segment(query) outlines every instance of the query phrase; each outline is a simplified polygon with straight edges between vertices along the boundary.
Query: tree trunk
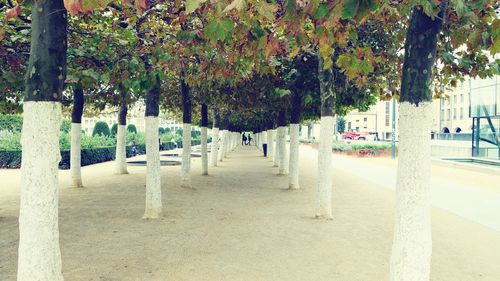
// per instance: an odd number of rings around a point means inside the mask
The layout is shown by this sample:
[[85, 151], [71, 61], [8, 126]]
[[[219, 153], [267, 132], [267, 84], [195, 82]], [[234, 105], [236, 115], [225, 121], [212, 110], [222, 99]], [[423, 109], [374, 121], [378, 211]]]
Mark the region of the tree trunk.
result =
[[115, 161], [116, 165], [116, 174], [128, 174], [126, 158], [126, 118], [128, 109], [127, 108], [127, 104], [123, 101], [120, 106], [119, 116], [118, 117], [117, 134], [116, 138], [117, 142], [116, 149], [116, 157]]
[[299, 91], [295, 90], [292, 96], [292, 103], [290, 131], [290, 145], [289, 168], [289, 189], [299, 189], [299, 133], [300, 125], [301, 103], [302, 98]]
[[214, 108], [213, 111], [213, 124], [212, 133], [211, 154], [211, 166], [217, 166], [217, 160], [218, 154], [219, 148], [218, 150], [219, 144], [219, 121], [220, 117], [219, 116], [219, 112], [218, 108]]
[[22, 149], [20, 210], [19, 215], [19, 236], [17, 280], [21, 281], [34, 279], [52, 281], [63, 280], [61, 265], [61, 255], [59, 245], [58, 210], [59, 189], [58, 182], [58, 164], [61, 158], [59, 143], [60, 129], [62, 117], [61, 108], [61, 99], [66, 73], [67, 33], [67, 14], [62, 0], [36, 1], [32, 2], [31, 47], [23, 105], [24, 117], [21, 141]]
[[441, 1], [442, 10], [438, 16], [433, 19], [425, 14], [422, 9], [415, 7], [412, 12], [405, 42], [405, 57], [403, 67], [399, 115], [399, 141], [400, 139], [396, 191], [396, 218], [390, 266], [390, 280], [420, 281], [429, 280], [432, 247], [430, 207], [430, 180], [431, 174], [430, 147], [430, 134], [432, 123], [432, 93], [429, 87], [432, 77], [432, 67], [435, 62], [438, 36], [442, 25], [442, 18], [446, 17], [447, 1]]
[[160, 94], [160, 80], [157, 75], [154, 86], [147, 92], [146, 99], [145, 125], [146, 129], [146, 152], [147, 164], [146, 187], [146, 202], [145, 213], [143, 218], [148, 219], [154, 219], [162, 216], [161, 172], [160, 168], [159, 145], [159, 134], [158, 129], [159, 125], [159, 121], [158, 117], [159, 113], [159, 105], [158, 105]]
[[283, 175], [287, 174], [286, 159], [287, 152], [286, 149], [286, 136], [287, 132], [286, 121], [286, 114], [284, 110], [283, 110], [279, 112], [278, 125], [278, 135], [277, 139], [279, 155], [278, 153], [278, 162], [279, 167], [278, 172], [279, 175]]
[[207, 137], [208, 115], [208, 108], [206, 104], [202, 104], [201, 113], [202, 113], [201, 126], [202, 126], [201, 131], [201, 145], [202, 175], [208, 175], [208, 162], [207, 141]]
[[267, 157], [271, 159], [272, 159], [273, 155], [274, 148], [273, 137], [273, 133], [271, 129], [268, 129], [267, 132], [267, 144], [268, 150]]
[[83, 90], [81, 86], [76, 86], [73, 90], [74, 95], [73, 99], [72, 120], [71, 130], [70, 163], [72, 186], [78, 188], [83, 187], [81, 175], [81, 121], [83, 113], [84, 103], [84, 94]]
[[318, 155], [318, 183], [317, 187], [318, 203], [316, 217], [323, 218], [332, 218], [332, 151], [334, 120], [334, 104], [336, 96], [334, 90], [334, 78], [332, 69], [323, 69], [323, 60], [319, 54], [319, 61], [318, 68], [320, 84], [321, 110], [321, 125]]
[[182, 156], [181, 179], [181, 187], [187, 188], [191, 188], [191, 149], [191, 115], [192, 109], [190, 93], [189, 92], [190, 90], [184, 79], [184, 71], [181, 71], [180, 80], [181, 91], [182, 95], [183, 115], [183, 145]]
[[273, 152], [274, 150], [273, 159], [273, 167], [279, 167], [279, 154], [278, 135], [278, 131], [277, 129], [273, 129], [273, 135], [275, 138], [274, 147]]

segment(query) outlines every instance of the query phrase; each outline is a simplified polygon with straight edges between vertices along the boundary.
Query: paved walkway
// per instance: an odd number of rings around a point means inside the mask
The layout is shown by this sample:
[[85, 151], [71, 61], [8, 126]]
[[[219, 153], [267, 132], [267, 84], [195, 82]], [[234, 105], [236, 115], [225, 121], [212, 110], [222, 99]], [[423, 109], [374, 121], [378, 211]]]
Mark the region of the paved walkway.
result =
[[[460, 216], [475, 221], [500, 232], [500, 176], [495, 174], [486, 174], [482, 172], [469, 171], [461, 169], [432, 165], [433, 173], [431, 180], [431, 191], [432, 205]], [[341, 173], [346, 173], [363, 179], [378, 186], [394, 190], [396, 185], [397, 160], [392, 160], [385, 158], [370, 158], [362, 159], [338, 155], [334, 155], [334, 166], [337, 171]], [[311, 150], [307, 150], [305, 157], [309, 154], [310, 159], [314, 158], [316, 154]]]
[[[276, 176], [277, 169], [253, 147], [240, 147], [216, 168], [210, 168], [210, 176], [201, 176], [200, 158], [193, 159], [193, 184], [198, 190], [180, 189], [180, 166], [162, 167], [162, 186], [165, 215], [162, 220], [146, 221], [141, 219], [144, 206], [145, 167], [137, 166], [129, 167], [130, 175], [113, 175], [113, 163], [104, 163], [82, 168], [85, 189], [69, 189], [69, 171], [61, 171], [60, 218], [60, 240], [63, 263], [63, 274], [67, 280], [271, 280], [314, 280], [373, 281], [388, 280], [388, 264], [392, 240], [394, 193], [384, 185], [340, 169], [338, 164], [347, 163], [343, 159], [336, 162], [333, 193], [334, 219], [327, 221], [313, 219], [317, 168], [315, 149], [301, 147], [301, 191], [287, 191], [287, 177]], [[479, 280], [500, 281], [500, 232], [435, 207], [432, 212], [433, 218], [433, 239], [432, 280], [474, 281]], [[0, 280], [15, 280], [17, 258], [19, 186], [19, 171], [0, 170]], [[360, 165], [371, 160], [348, 159]]]

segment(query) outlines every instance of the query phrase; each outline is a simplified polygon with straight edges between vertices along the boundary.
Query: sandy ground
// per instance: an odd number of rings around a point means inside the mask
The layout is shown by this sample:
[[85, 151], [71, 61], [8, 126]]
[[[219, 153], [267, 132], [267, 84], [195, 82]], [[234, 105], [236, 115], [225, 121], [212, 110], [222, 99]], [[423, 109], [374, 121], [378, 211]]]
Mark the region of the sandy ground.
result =
[[[314, 220], [316, 163], [313, 149], [301, 147], [301, 191], [286, 191], [287, 177], [275, 175], [278, 170], [253, 147], [243, 147], [233, 153], [216, 168], [210, 168], [210, 176], [201, 176], [200, 158], [193, 159], [193, 184], [198, 190], [180, 189], [180, 166], [162, 167], [163, 200], [165, 208], [165, 218], [154, 221], [142, 220], [144, 201], [145, 167], [129, 167], [130, 175], [113, 175], [113, 163], [105, 163], [82, 168], [85, 189], [69, 189], [69, 171], [61, 171], [60, 220], [60, 240], [63, 263], [63, 273], [66, 280], [310, 280], [370, 281], [388, 280], [393, 224], [393, 191], [378, 187], [350, 174], [335, 170], [334, 189], [334, 220]], [[461, 281], [500, 280], [500, 233], [476, 223], [438, 209], [433, 209], [433, 239], [432, 280], [457, 280]], [[19, 186], [19, 171], [0, 170], [0, 280], [15, 280], [17, 258]]]

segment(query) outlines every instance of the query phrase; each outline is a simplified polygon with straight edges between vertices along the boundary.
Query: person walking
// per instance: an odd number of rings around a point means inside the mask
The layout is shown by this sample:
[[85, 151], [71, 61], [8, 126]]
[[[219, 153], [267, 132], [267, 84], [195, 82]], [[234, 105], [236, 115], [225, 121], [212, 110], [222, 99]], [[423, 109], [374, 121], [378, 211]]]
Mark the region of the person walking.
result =
[[244, 132], [243, 131], [242, 138], [242, 145], [246, 145], [247, 139], [247, 138]]

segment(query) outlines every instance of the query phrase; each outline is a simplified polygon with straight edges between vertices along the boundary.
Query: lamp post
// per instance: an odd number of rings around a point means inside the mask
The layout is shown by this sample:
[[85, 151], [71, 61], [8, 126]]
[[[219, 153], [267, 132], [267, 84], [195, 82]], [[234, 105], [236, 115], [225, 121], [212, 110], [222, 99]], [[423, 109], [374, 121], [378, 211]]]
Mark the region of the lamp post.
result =
[[396, 129], [396, 100], [394, 96], [392, 99], [392, 130], [391, 149], [391, 158], [394, 159], [395, 159], [396, 153], [395, 147]]

